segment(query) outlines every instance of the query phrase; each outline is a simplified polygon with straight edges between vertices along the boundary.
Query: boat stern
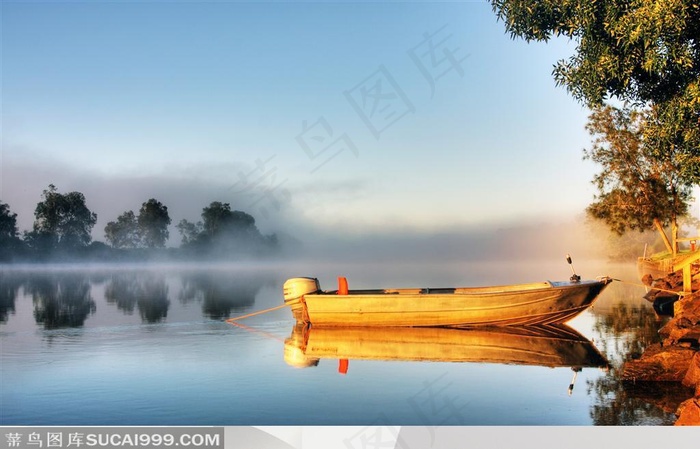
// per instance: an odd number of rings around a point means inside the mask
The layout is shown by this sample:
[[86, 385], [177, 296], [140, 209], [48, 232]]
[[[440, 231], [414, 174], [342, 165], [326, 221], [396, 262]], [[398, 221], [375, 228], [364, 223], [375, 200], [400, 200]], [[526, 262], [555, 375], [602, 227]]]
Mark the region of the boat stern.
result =
[[291, 308], [294, 318], [300, 322], [308, 322], [308, 315], [304, 300], [304, 295], [321, 291], [318, 279], [307, 277], [290, 278], [283, 284], [283, 292], [284, 302]]

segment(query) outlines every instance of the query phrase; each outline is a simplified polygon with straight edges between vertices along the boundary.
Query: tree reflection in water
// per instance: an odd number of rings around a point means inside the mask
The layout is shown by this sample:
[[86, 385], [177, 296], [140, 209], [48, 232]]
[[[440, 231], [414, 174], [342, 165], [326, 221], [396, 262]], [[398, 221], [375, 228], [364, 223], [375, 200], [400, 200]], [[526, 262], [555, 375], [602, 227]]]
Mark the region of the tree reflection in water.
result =
[[245, 311], [254, 305], [256, 296], [260, 289], [270, 281], [261, 275], [246, 273], [214, 272], [191, 272], [182, 274], [183, 287], [178, 297], [182, 303], [188, 303], [194, 301], [201, 301], [203, 314], [212, 319], [218, 320], [229, 318], [233, 312]]
[[590, 413], [594, 425], [672, 425], [676, 418], [674, 412], [682, 400], [678, 386], [650, 385], [646, 386], [623, 383], [620, 378], [623, 366], [626, 361], [639, 357], [648, 345], [661, 341], [658, 332], [663, 323], [653, 310], [650, 304], [640, 301], [639, 289], [618, 288], [610, 292], [616, 296], [612, 298], [613, 306], [603, 314], [596, 314], [594, 331], [597, 335], [596, 346], [605, 354], [611, 365], [608, 373], [592, 382], [587, 382], [588, 393], [594, 401]]
[[96, 305], [91, 295], [90, 283], [87, 274], [72, 272], [66, 273], [59, 272], [55, 273], [43, 273], [35, 274], [27, 278], [24, 289], [31, 294], [34, 306], [34, 316], [37, 324], [42, 324], [47, 329], [54, 329], [68, 327], [81, 327], [89, 315], [95, 313]]
[[19, 273], [0, 271], [0, 323], [6, 323], [10, 314], [15, 314], [15, 304], [19, 289], [23, 282], [22, 276]]
[[132, 314], [137, 307], [141, 318], [144, 322], [151, 323], [160, 322], [166, 318], [170, 304], [169, 296], [169, 289], [164, 275], [153, 272], [128, 272], [113, 274], [105, 289], [105, 298], [108, 303], [115, 304], [118, 309], [128, 314]]

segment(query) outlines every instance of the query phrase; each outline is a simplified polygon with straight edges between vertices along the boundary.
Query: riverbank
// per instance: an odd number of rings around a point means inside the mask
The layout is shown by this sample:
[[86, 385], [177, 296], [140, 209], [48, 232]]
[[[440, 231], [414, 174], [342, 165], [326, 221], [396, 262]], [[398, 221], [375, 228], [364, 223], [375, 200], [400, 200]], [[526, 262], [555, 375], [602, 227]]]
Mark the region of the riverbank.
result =
[[[672, 383], [682, 385], [687, 391], [688, 398], [680, 403], [675, 412], [678, 417], [675, 425], [700, 425], [700, 293], [693, 285], [695, 293], [684, 296], [673, 304], [673, 318], [659, 330], [663, 341], [648, 347], [639, 359], [629, 361], [623, 366], [622, 378], [623, 382], [636, 386], [641, 384], [651, 388]], [[654, 287], [667, 289], [670, 287], [676, 289], [678, 275], [672, 274], [654, 283]]]

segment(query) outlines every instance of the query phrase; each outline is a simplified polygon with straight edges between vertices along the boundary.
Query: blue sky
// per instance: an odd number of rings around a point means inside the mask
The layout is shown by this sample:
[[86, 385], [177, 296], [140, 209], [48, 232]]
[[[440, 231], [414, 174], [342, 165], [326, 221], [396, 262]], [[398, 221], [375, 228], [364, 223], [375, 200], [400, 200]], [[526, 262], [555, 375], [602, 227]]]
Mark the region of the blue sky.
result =
[[356, 233], [413, 231], [436, 232], [531, 220], [574, 218], [591, 202], [593, 165], [580, 159], [589, 140], [584, 129], [587, 113], [551, 78], [553, 63], [574, 53], [573, 42], [527, 43], [510, 39], [486, 2], [446, 3], [349, 3], [115, 2], [2, 2], [2, 154], [0, 198], [18, 213], [22, 230], [31, 227], [33, 209], [47, 185], [54, 182], [60, 191], [82, 191], [99, 218], [94, 237], [100, 240], [105, 223], [154, 196], [167, 205], [174, 223], [182, 219], [196, 220], [202, 208], [217, 199], [254, 215], [263, 231], [314, 229]]

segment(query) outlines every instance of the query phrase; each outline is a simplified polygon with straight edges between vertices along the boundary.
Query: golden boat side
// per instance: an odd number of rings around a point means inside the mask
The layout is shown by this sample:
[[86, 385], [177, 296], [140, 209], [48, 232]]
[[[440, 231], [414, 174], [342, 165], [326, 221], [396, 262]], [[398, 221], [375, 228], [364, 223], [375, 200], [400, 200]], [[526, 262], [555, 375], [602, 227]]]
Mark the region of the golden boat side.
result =
[[295, 278], [285, 282], [285, 301], [289, 304], [298, 320], [324, 326], [473, 326], [496, 325], [526, 325], [560, 323], [567, 321], [590, 306], [609, 282], [609, 278], [572, 282], [547, 282], [485, 287], [384, 289], [368, 290], [348, 290], [345, 278], [339, 278], [340, 286], [338, 290], [322, 292], [315, 278]]

